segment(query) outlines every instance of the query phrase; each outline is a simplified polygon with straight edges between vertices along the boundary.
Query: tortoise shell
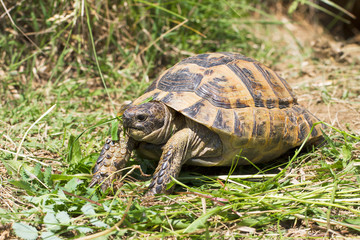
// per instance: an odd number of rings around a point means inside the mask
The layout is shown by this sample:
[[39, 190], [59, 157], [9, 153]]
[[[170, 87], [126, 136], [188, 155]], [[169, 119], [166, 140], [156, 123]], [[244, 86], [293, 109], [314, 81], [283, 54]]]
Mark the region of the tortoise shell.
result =
[[229, 53], [210, 53], [202, 54], [187, 58], [167, 70], [152, 83], [145, 93], [133, 102], [134, 106], [149, 101], [159, 101], [190, 119], [205, 126], [218, 134], [224, 145], [222, 158], [212, 162], [200, 162], [192, 159], [187, 163], [207, 166], [216, 165], [230, 165], [234, 156], [240, 152], [244, 159], [239, 162], [246, 165], [247, 159], [255, 163], [270, 160], [282, 154], [291, 148], [298, 146], [303, 142], [310, 132], [309, 143], [318, 142], [322, 135], [320, 129], [322, 125], [315, 125], [311, 132], [312, 125], [320, 120], [298, 104], [295, 95], [286, 81], [269, 68], [254, 60], [239, 54]]

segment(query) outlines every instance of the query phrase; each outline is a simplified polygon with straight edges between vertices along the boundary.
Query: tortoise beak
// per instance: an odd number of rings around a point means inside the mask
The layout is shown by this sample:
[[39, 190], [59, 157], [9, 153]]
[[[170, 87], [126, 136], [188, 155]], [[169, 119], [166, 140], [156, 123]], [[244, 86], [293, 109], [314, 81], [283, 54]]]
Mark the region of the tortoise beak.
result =
[[131, 127], [132, 124], [131, 123], [134, 116], [134, 114], [130, 112], [130, 113], [127, 111], [125, 111], [123, 115], [123, 126], [124, 128], [128, 128]]
[[144, 126], [143, 125], [138, 123], [135, 119], [136, 115], [136, 113], [132, 112], [125, 112], [123, 116], [123, 126], [126, 131], [129, 131], [130, 129], [134, 130], [138, 130], [142, 131], [144, 128]]

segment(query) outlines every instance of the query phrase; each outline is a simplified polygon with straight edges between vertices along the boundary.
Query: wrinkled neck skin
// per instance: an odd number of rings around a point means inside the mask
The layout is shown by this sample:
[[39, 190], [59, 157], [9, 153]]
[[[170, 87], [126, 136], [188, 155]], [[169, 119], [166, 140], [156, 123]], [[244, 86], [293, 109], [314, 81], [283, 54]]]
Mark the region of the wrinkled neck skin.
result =
[[142, 141], [158, 145], [158, 144], [162, 144], [166, 143], [171, 136], [182, 127], [183, 123], [183, 121], [181, 121], [182, 115], [180, 116], [172, 109], [168, 107], [164, 104], [162, 103], [164, 107], [165, 111], [165, 117], [164, 126], [154, 131], [143, 138], [140, 140]]

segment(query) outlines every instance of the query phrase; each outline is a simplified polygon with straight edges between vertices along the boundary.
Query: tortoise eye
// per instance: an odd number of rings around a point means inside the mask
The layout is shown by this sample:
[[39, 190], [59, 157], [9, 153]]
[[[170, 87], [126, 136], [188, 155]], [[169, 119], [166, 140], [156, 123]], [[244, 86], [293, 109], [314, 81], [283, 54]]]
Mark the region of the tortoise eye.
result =
[[146, 120], [147, 118], [147, 116], [143, 114], [140, 114], [136, 116], [136, 118], [138, 121], [142, 121], [141, 122]]

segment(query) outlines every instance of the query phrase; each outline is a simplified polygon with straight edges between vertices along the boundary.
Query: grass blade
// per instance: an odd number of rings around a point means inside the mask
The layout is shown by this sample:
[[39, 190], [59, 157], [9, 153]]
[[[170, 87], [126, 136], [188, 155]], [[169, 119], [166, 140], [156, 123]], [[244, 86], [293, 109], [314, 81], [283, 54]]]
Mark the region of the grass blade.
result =
[[204, 214], [202, 215], [189, 225], [183, 232], [184, 233], [191, 233], [202, 227], [204, 227], [205, 224], [208, 219], [209, 218], [217, 213], [222, 209], [220, 208], [222, 207], [218, 206], [211, 209]]

